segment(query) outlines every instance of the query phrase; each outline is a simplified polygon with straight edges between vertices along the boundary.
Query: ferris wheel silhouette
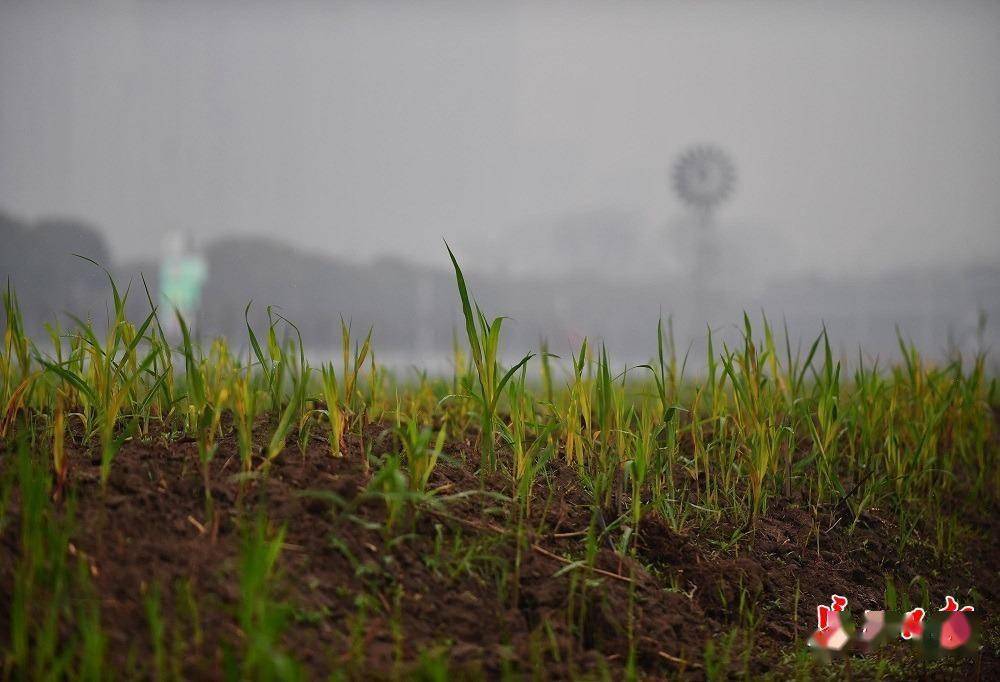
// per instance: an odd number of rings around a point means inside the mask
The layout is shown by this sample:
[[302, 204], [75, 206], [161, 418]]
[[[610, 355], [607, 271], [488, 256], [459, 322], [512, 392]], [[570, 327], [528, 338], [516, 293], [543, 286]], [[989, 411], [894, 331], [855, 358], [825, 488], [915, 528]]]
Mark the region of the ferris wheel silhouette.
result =
[[716, 210], [734, 194], [737, 179], [735, 166], [729, 155], [717, 146], [710, 144], [696, 144], [682, 152], [672, 166], [672, 185], [677, 195], [694, 213], [694, 247], [691, 255], [693, 296], [692, 323], [700, 327], [715, 308], [720, 268], [717, 243], [719, 239], [714, 220]]
[[735, 166], [726, 153], [715, 145], [701, 144], [692, 147], [683, 152], [675, 163], [673, 169], [673, 186], [678, 195], [686, 204], [703, 212], [711, 212], [732, 195], [735, 188], [736, 178]]

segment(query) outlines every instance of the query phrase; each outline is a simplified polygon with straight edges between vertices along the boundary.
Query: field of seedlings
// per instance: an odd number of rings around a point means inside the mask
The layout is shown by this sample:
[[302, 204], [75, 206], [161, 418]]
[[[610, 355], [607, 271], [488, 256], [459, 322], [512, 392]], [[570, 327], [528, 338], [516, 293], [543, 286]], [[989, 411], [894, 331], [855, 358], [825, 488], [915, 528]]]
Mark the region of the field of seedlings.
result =
[[[294, 322], [267, 308], [267, 326], [247, 322], [246, 339], [200, 343], [182, 318], [175, 339], [144, 282], [109, 287], [108, 320], [51, 327], [48, 338], [27, 338], [13, 285], [4, 294], [6, 321], [0, 360], [0, 679], [346, 679], [887, 679], [1000, 678], [1000, 523], [1000, 397], [987, 355], [930, 362], [902, 338], [898, 363], [838, 356], [824, 330], [801, 342], [764, 318], [744, 317], [741, 342], [732, 347], [707, 332], [705, 366], [691, 367], [665, 321], [649, 320], [649, 364], [622, 369], [600, 341], [584, 341], [571, 357], [551, 357], [544, 345], [512, 364], [503, 364], [503, 319], [481, 312], [452, 255], [464, 327], [458, 334], [451, 376], [395, 375], [378, 365], [377, 333], [343, 324], [342, 357], [313, 366]], [[978, 645], [972, 654], [929, 658], [915, 642], [893, 641], [872, 653], [848, 652], [825, 661], [805, 646], [832, 594], [844, 595], [857, 624], [865, 609], [938, 611], [947, 595], [975, 608]], [[145, 319], [126, 319], [126, 298], [149, 299]]]

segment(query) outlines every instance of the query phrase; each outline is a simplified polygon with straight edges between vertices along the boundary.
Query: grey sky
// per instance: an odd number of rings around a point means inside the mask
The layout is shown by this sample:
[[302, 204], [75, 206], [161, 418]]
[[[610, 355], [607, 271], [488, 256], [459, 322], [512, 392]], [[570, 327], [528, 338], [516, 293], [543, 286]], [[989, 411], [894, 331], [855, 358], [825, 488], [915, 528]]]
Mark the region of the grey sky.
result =
[[166, 229], [178, 227], [206, 236], [234, 233], [272, 234], [357, 259], [388, 252], [442, 265], [441, 235], [485, 263], [496, 241], [590, 210], [637, 216], [633, 230], [661, 231], [684, 211], [667, 185], [667, 166], [687, 144], [711, 140], [730, 150], [740, 170], [738, 193], [723, 213], [723, 228], [768, 275], [780, 271], [869, 272], [912, 264], [960, 265], [1000, 261], [1000, 2], [941, 2], [819, 3], [788, 2], [628, 3], [331, 3], [125, 2], [83, 3], [1, 2], [0, 7], [0, 208], [31, 217], [56, 214], [82, 217], [108, 230], [117, 256], [150, 255]]

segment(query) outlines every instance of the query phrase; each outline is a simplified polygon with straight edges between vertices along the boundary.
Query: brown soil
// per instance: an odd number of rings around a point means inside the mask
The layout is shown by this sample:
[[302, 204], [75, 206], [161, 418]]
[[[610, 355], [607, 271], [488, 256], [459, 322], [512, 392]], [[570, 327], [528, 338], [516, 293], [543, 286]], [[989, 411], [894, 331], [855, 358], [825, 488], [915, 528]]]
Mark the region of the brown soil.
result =
[[[240, 591], [237, 570], [242, 524], [263, 508], [273, 524], [287, 526], [277, 596], [295, 607], [283, 644], [315, 679], [338, 667], [357, 680], [409, 676], [423, 652], [436, 651], [449, 661], [452, 679], [500, 678], [507, 670], [527, 677], [533, 669], [549, 680], [623, 674], [628, 650], [629, 592], [634, 589], [637, 662], [642, 678], [704, 677], [703, 650], [739, 623], [740, 586], [750, 591], [761, 615], [746, 669], [755, 677], [771, 670], [780, 679], [815, 624], [816, 604], [828, 603], [832, 592], [849, 596], [851, 611], [882, 608], [886, 574], [904, 591], [916, 575], [926, 578], [933, 603], [976, 590], [976, 606], [989, 640], [996, 633], [1000, 555], [996, 509], [982, 509], [981, 518], [966, 518], [976, 552], [948, 562], [935, 561], [931, 550], [899, 557], [893, 518], [874, 510], [863, 515], [852, 535], [836, 509], [809, 510], [797, 499], [774, 500], [754, 528], [739, 527], [724, 517], [697, 533], [677, 534], [658, 516], [647, 516], [639, 531], [638, 562], [618, 555], [606, 544], [598, 550], [595, 572], [567, 565], [585, 555], [581, 533], [590, 521], [589, 501], [576, 473], [560, 462], [549, 463], [549, 485], [537, 483], [517, 587], [498, 588], [499, 568], [488, 560], [492, 554], [513, 566], [516, 545], [509, 502], [477, 493], [405, 516], [390, 536], [374, 526], [385, 522], [386, 506], [377, 498], [360, 504], [351, 517], [322, 496], [301, 495], [305, 491], [327, 491], [353, 501], [369, 482], [363, 446], [377, 454], [391, 449], [391, 431], [374, 424], [363, 437], [347, 437], [346, 457], [333, 459], [318, 439], [302, 454], [292, 445], [272, 463], [268, 474], [241, 485], [230, 478], [240, 469], [233, 436], [225, 437], [210, 469], [216, 522], [208, 523], [195, 444], [154, 439], [158, 444], [129, 443], [116, 458], [106, 493], [99, 491], [99, 454], [86, 450], [73, 450], [69, 485], [77, 504], [72, 552], [87, 559], [99, 597], [111, 666], [138, 676], [149, 675], [151, 644], [143, 597], [153, 583], [161, 587], [169, 633], [176, 628], [190, 644], [178, 652], [187, 679], [221, 679], [225, 652], [242, 646], [235, 613]], [[443, 496], [481, 489], [472, 439], [450, 443], [430, 482]], [[10, 523], [0, 539], [0, 613], [8, 609], [18, 548], [16, 495]], [[997, 679], [1000, 669], [994, 644], [985, 646], [981, 656], [957, 661], [946, 673]], [[928, 673], [920, 661], [902, 646], [885, 648], [880, 655], [895, 657], [908, 678]], [[181, 582], [188, 581], [197, 604], [200, 641], [179, 595]], [[486, 482], [486, 490], [509, 494], [509, 482], [500, 474]], [[0, 641], [8, 641], [9, 618], [1, 617]], [[744, 664], [734, 659], [729, 673], [738, 675]], [[571, 635], [570, 594], [573, 614], [579, 636]], [[855, 664], [855, 675], [864, 679], [866, 668]], [[358, 595], [367, 595], [368, 606], [359, 607]]]

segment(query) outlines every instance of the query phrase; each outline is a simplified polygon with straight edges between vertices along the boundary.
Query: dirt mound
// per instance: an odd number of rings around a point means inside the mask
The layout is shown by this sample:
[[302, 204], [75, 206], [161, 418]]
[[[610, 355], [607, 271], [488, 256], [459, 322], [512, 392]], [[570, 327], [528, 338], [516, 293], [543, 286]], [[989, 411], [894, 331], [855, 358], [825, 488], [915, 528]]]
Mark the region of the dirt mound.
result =
[[[997, 602], [995, 567], [1000, 564], [995, 514], [985, 513], [980, 553], [952, 563], [929, 553], [897, 555], [892, 521], [871, 510], [850, 531], [848, 520], [778, 500], [756, 524], [743, 526], [722, 517], [698, 531], [676, 532], [665, 519], [649, 513], [639, 526], [635, 559], [601, 543], [588, 566], [582, 541], [591, 518], [591, 504], [576, 472], [558, 460], [549, 464], [548, 484], [533, 503], [519, 543], [514, 530], [509, 480], [499, 474], [482, 483], [476, 472], [477, 455], [469, 437], [450, 442], [429, 483], [439, 502], [404, 506], [389, 533], [384, 528], [392, 512], [384, 499], [369, 492], [379, 455], [392, 449], [390, 430], [374, 424], [361, 437], [348, 435], [344, 458], [333, 458], [318, 439], [302, 453], [290, 447], [272, 462], [266, 474], [242, 477], [234, 437], [225, 436], [211, 465], [212, 518], [208, 517], [195, 444], [156, 436], [150, 444], [129, 443], [117, 454], [106, 491], [99, 484], [99, 458], [89, 451], [73, 450], [69, 486], [76, 513], [70, 553], [86, 559], [98, 596], [111, 667], [128, 675], [151, 676], [152, 644], [146, 598], [156, 585], [180, 677], [221, 680], [230, 652], [241, 647], [239, 560], [243, 527], [263, 511], [273, 527], [286, 527], [276, 597], [289, 608], [281, 646], [316, 679], [337, 671], [352, 679], [381, 679], [422, 674], [440, 664], [454, 679], [536, 674], [547, 679], [623, 676], [632, 642], [639, 674], [650, 679], [707, 675], [706, 642], [713, 642], [712, 655], [719, 659], [726, 642], [748, 642], [749, 659], [722, 658], [723, 675], [785, 671], [814, 625], [816, 604], [828, 602], [831, 592], [850, 596], [851, 608], [882, 608], [887, 574], [916, 597], [924, 584], [933, 598], [974, 585], [989, 627], [994, 627]], [[8, 606], [18, 548], [18, 500], [14, 495], [0, 559], [0, 605]], [[959, 662], [957, 669], [969, 674], [997, 669], [995, 653], [987, 647], [984, 660]], [[9, 641], [9, 618], [0, 619], [0, 638]]]

